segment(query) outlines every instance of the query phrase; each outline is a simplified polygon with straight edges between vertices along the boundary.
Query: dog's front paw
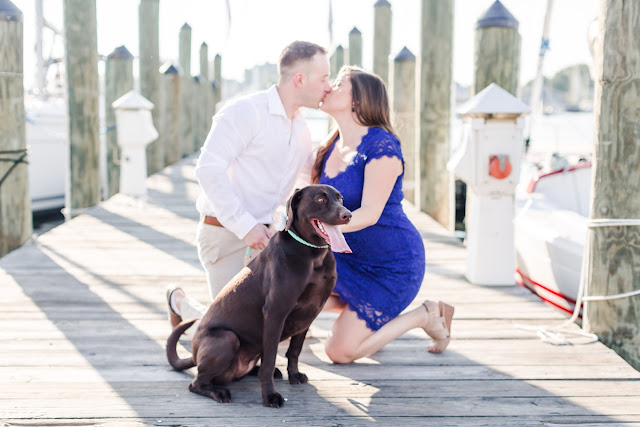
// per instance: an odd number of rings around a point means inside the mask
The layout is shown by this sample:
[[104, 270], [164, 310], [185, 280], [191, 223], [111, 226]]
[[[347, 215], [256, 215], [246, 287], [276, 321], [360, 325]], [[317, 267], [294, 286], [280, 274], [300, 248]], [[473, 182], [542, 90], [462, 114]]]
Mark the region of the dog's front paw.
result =
[[270, 393], [265, 397], [263, 397], [263, 406], [268, 407], [278, 408], [282, 407], [284, 403], [284, 399], [279, 393], [275, 392], [271, 393]]
[[306, 383], [308, 382], [308, 378], [304, 373], [298, 372], [297, 373], [289, 374], [289, 380], [290, 384], [301, 384]]

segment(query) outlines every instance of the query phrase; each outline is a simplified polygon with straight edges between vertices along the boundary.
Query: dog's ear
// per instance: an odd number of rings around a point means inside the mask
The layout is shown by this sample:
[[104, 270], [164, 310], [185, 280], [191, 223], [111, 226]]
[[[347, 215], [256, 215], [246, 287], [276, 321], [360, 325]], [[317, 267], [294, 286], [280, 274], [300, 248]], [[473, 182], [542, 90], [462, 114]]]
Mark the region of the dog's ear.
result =
[[293, 223], [295, 214], [297, 210], [297, 207], [301, 199], [302, 193], [302, 189], [296, 189], [293, 194], [288, 201], [287, 206], [287, 223], [285, 227], [285, 231], [289, 230]]

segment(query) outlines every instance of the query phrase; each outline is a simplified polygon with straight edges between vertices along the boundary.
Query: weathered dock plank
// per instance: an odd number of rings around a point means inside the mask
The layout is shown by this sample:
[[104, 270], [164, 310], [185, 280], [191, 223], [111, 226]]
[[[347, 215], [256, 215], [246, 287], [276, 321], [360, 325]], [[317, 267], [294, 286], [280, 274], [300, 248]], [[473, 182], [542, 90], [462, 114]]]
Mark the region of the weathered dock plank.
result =
[[[541, 326], [559, 324], [566, 318], [521, 287], [478, 287], [464, 280], [465, 248], [430, 218], [407, 205], [408, 213], [424, 237], [428, 262], [424, 284], [413, 307], [425, 299], [442, 299], [456, 306], [452, 343], [446, 352], [437, 356], [426, 352], [427, 337], [421, 329], [409, 332], [375, 355], [347, 366], [331, 364], [322, 347], [335, 315], [323, 314], [314, 322], [301, 356], [301, 370], [309, 376], [309, 384], [293, 385], [277, 380], [276, 387], [288, 400], [280, 410], [261, 407], [259, 381], [251, 376], [231, 385], [233, 404], [222, 405], [188, 392], [187, 386], [195, 371], [174, 372], [165, 360], [164, 344], [169, 332], [165, 309], [164, 290], [167, 283], [178, 282], [191, 295], [206, 303], [208, 297], [204, 277], [195, 248], [195, 228], [199, 217], [193, 206], [199, 190], [193, 175], [195, 157], [189, 157], [148, 179], [149, 195], [145, 200], [135, 200], [119, 195], [43, 235], [0, 260], [0, 425], [187, 425], [191, 426], [318, 425], [440, 425], [499, 426], [640, 424], [640, 374], [603, 344], [554, 346], [541, 342], [534, 333], [517, 328], [516, 324]], [[286, 373], [286, 342], [281, 345], [276, 365]]]

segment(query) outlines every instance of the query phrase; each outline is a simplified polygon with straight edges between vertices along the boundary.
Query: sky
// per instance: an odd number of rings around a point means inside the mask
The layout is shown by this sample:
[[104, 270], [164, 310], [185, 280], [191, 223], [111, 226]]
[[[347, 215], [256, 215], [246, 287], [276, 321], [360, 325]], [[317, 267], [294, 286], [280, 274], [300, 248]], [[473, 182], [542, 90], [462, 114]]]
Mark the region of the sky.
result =
[[[192, 74], [199, 72], [199, 49], [203, 41], [208, 44], [210, 60], [218, 52], [222, 57], [222, 73], [224, 78], [243, 80], [245, 69], [268, 62], [275, 63], [283, 47], [295, 40], [308, 40], [333, 49], [337, 44], [348, 45], [348, 34], [354, 26], [361, 31], [363, 39], [363, 67], [372, 69], [373, 17], [375, 0], [332, 0], [334, 46], [330, 46], [328, 26], [329, 0], [228, 0], [231, 20], [228, 20], [226, 0], [160, 0], [160, 55], [163, 60], [178, 60], [178, 33], [185, 22], [192, 27]], [[564, 67], [582, 63], [591, 65], [587, 34], [589, 26], [598, 15], [600, 5], [598, 0], [554, 0], [550, 28], [550, 48], [545, 59], [543, 74], [550, 76]], [[134, 56], [138, 56], [138, 0], [96, 0], [98, 23], [98, 53], [105, 56], [123, 44]], [[464, 86], [472, 83], [475, 21], [493, 4], [494, 0], [455, 0], [453, 63], [453, 78]], [[547, 0], [502, 0], [503, 4], [519, 22], [521, 41], [520, 86], [535, 77]], [[420, 0], [389, 0], [392, 6], [392, 55], [397, 54], [405, 46], [417, 56], [420, 42]], [[35, 72], [35, 0], [11, 0], [24, 14], [25, 82], [28, 88]], [[44, 17], [61, 30], [63, 25], [63, 0], [44, 0]], [[62, 44], [59, 39], [56, 48], [62, 53]]]

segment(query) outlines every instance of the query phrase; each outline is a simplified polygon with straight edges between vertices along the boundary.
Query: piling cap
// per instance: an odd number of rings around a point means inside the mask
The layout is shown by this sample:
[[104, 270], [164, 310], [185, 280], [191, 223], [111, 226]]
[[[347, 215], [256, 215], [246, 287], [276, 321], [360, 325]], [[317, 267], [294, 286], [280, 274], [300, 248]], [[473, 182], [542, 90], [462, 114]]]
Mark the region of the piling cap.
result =
[[207, 48], [208, 46], [206, 42], [202, 42], [201, 47], [202, 48]]
[[154, 104], [144, 97], [138, 92], [134, 90], [131, 90], [120, 98], [112, 103], [113, 109], [135, 110], [139, 110], [143, 109], [147, 110], [151, 110], [154, 108]]
[[340, 43], [335, 49], [335, 51], [343, 51], [344, 49], [342, 45]]
[[415, 55], [405, 46], [402, 49], [396, 56], [394, 59], [395, 62], [415, 61], [416, 59]]
[[356, 35], [357, 34], [361, 34], [360, 29], [359, 31], [357, 27], [354, 27], [350, 32], [349, 34], [351, 35], [352, 34]]
[[462, 116], [483, 117], [489, 115], [519, 115], [530, 112], [530, 107], [518, 99], [495, 83], [492, 83], [458, 108], [455, 112]]
[[113, 52], [108, 55], [107, 59], [117, 59], [130, 60], [134, 59], [134, 57], [128, 50], [124, 45], [121, 46], [116, 48]]
[[517, 30], [519, 26], [519, 22], [502, 4], [499, 0], [496, 0], [495, 2], [476, 23], [476, 29], [492, 27], [501, 27], [512, 28]]
[[374, 5], [374, 7], [391, 7], [391, 4], [386, 0], [378, 0]]
[[178, 65], [177, 67], [174, 63], [170, 62], [168, 62], [164, 64], [159, 68], [159, 72], [162, 74], [180, 74], [180, 70]]
[[193, 76], [193, 81], [198, 84], [200, 83], [200, 77], [196, 75], [197, 76]]
[[185, 22], [183, 26], [180, 28], [183, 30], [191, 30], [191, 26], [189, 26], [189, 24]]
[[22, 11], [18, 8], [9, 0], [0, 0], [0, 21], [12, 21], [23, 22], [23, 15]]

